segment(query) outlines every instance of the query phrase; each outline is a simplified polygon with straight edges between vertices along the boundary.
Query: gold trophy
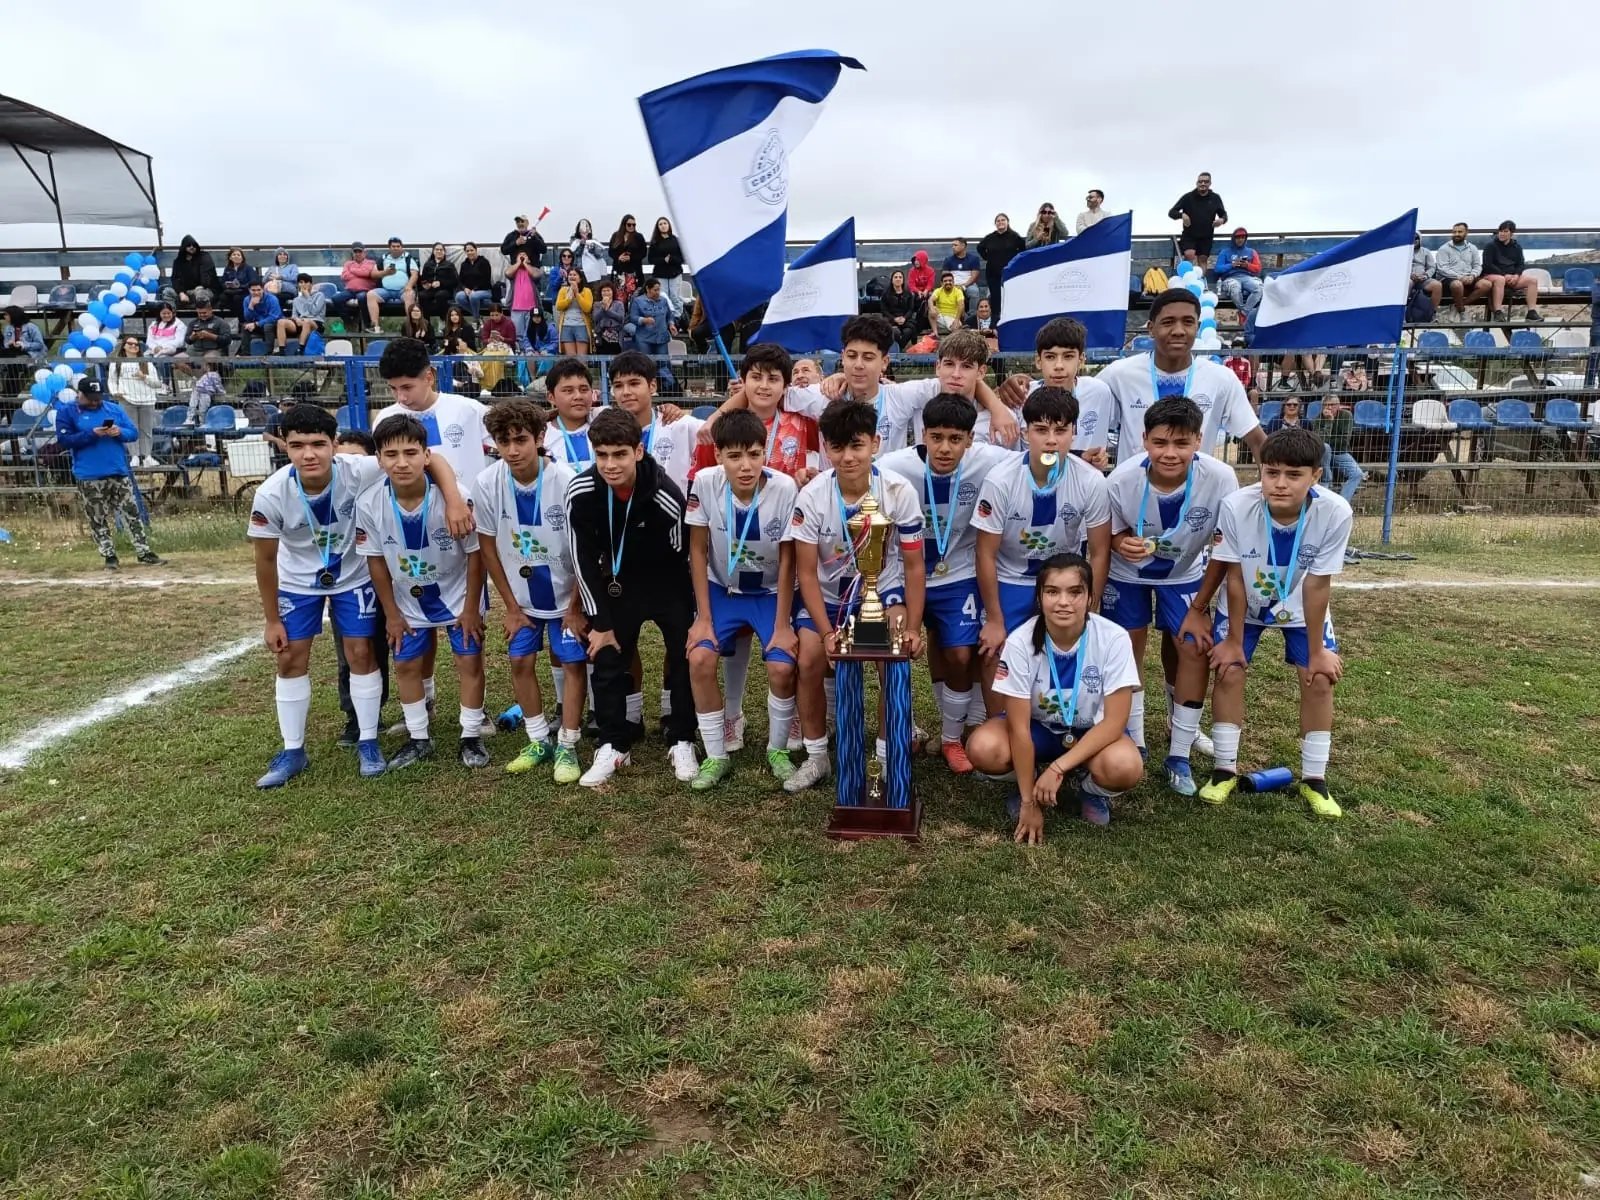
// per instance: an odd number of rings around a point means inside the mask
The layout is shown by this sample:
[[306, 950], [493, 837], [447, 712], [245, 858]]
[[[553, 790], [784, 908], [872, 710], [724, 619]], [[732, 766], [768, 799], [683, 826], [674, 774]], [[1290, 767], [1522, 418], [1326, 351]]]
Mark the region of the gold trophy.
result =
[[878, 577], [883, 568], [885, 544], [892, 523], [882, 515], [877, 500], [870, 490], [863, 498], [858, 513], [846, 522], [846, 534], [855, 548], [854, 561], [861, 578], [861, 596], [857, 613], [851, 616], [840, 636], [840, 652], [867, 651], [898, 652], [898, 637], [892, 633], [878, 589]]

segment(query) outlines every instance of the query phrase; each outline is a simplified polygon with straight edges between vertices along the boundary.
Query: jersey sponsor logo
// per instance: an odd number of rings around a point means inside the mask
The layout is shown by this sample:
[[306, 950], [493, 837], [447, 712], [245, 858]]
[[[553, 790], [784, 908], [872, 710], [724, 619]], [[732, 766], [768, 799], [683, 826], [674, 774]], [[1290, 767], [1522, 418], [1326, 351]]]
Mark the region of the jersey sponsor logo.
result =
[[268, 518], [258, 510], [252, 510], [250, 517], [250, 524], [255, 527], [268, 527], [270, 523]]
[[355, 545], [358, 547], [366, 543], [368, 536], [364, 528], [356, 527], [354, 537]]
[[1185, 518], [1185, 524], [1190, 531], [1198, 533], [1202, 531], [1211, 523], [1213, 512], [1207, 507], [1201, 506], [1190, 509]]
[[992, 505], [988, 500], [984, 499], [979, 501], [976, 507], [976, 515], [984, 517], [989, 517], [992, 513]]
[[1098, 693], [1102, 690], [1103, 682], [1101, 669], [1096, 665], [1090, 664], [1084, 668], [1082, 674], [1083, 686], [1085, 690], [1091, 693]]
[[687, 501], [687, 511], [696, 511], [700, 506], [700, 501], [697, 493], [692, 491]]
[[1002, 660], [997, 665], [994, 676], [994, 682], [1000, 682], [1007, 678], [1009, 674], [1009, 669], [1006, 663]]
[[402, 573], [411, 578], [421, 581], [435, 578], [438, 573], [436, 566], [432, 563], [414, 554], [398, 556], [397, 563]]
[[793, 513], [791, 524], [796, 528], [803, 526], [805, 522], [805, 516], [802, 510], [797, 507]]
[[1029, 528], [1025, 528], [1019, 531], [1019, 540], [1025, 549], [1031, 551], [1049, 550], [1054, 544], [1047, 531], [1041, 531]]
[[[1256, 548], [1252, 547], [1243, 552], [1241, 559], [1254, 559], [1260, 557], [1260, 553]], [[1219, 545], [1220, 543], [1220, 530], [1219, 532]]]
[[397, 540], [391, 535], [386, 535], [383, 544], [386, 546], [393, 546], [398, 545]]

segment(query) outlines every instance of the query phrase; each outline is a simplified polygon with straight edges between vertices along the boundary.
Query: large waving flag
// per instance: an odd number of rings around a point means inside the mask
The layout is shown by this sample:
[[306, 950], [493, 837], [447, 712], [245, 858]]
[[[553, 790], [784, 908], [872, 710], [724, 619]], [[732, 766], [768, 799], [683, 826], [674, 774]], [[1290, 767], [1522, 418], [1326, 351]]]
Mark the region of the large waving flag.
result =
[[809, 132], [844, 67], [864, 69], [858, 61], [824, 50], [805, 50], [767, 58], [702, 74], [640, 96], [638, 103], [675, 229], [714, 327], [735, 320], [771, 298], [783, 283], [790, 155]]
[[844, 321], [858, 313], [857, 267], [854, 222], [852, 217], [798, 257], [784, 274], [782, 286], [768, 305], [762, 326], [754, 340], [774, 342], [794, 353], [842, 349], [841, 332]]
[[1049, 320], [1065, 316], [1079, 320], [1086, 328], [1089, 348], [1121, 348], [1125, 340], [1131, 264], [1132, 212], [1106, 218], [1065, 242], [1038, 248], [1016, 256], [1002, 275], [1002, 318], [998, 328], [999, 347], [1004, 352], [1032, 352], [1037, 331]]
[[1395, 220], [1301, 262], [1265, 281], [1255, 323], [1254, 349], [1297, 349], [1396, 343], [1402, 330], [1418, 211], [1414, 209]]

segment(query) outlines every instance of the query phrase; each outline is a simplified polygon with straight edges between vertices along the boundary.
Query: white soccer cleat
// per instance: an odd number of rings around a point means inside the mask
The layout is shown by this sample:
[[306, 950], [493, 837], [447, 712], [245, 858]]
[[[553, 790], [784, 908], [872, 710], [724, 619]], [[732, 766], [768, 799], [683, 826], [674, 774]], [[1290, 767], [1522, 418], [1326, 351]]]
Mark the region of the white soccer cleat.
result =
[[591, 767], [580, 777], [579, 782], [581, 786], [593, 788], [602, 786], [611, 779], [618, 769], [632, 765], [630, 754], [617, 751], [610, 743], [603, 745], [597, 750]]
[[784, 790], [791, 794], [798, 793], [819, 783], [831, 776], [831, 761], [826, 753], [808, 756], [783, 783]]
[[1197, 732], [1193, 744], [1193, 749], [1209, 757], [1215, 757], [1215, 747], [1212, 738], [1203, 732]]
[[694, 780], [698, 772], [699, 763], [694, 746], [690, 742], [678, 742], [670, 749], [669, 756], [676, 778], [682, 782], [690, 782]]
[[744, 740], [746, 732], [746, 720], [742, 712], [738, 717], [730, 721], [725, 719], [724, 724], [725, 750], [729, 754], [742, 750], [744, 746]]

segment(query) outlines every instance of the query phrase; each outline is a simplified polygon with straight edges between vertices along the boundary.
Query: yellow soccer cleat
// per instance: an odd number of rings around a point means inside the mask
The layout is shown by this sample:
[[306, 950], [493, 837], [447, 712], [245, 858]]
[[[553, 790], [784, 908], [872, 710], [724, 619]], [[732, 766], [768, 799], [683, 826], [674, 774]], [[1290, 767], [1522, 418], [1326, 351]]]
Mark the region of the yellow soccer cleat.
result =
[[1199, 799], [1203, 802], [1210, 805], [1222, 805], [1237, 789], [1239, 780], [1237, 775], [1231, 775], [1219, 781], [1211, 781], [1200, 787], [1197, 794]]
[[1325, 819], [1336, 819], [1342, 817], [1342, 809], [1329, 795], [1301, 780], [1297, 787], [1298, 793], [1308, 804], [1314, 814]]

